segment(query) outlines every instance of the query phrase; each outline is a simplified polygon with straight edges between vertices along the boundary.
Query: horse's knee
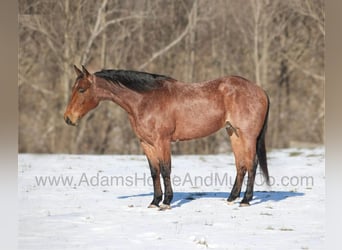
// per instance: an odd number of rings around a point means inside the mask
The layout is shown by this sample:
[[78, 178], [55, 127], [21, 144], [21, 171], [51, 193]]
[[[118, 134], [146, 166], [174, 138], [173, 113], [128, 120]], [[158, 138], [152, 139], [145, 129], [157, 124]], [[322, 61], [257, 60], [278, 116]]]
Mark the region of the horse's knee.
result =
[[154, 179], [158, 177], [159, 177], [160, 171], [156, 168], [152, 167], [150, 168], [151, 176], [153, 179]]

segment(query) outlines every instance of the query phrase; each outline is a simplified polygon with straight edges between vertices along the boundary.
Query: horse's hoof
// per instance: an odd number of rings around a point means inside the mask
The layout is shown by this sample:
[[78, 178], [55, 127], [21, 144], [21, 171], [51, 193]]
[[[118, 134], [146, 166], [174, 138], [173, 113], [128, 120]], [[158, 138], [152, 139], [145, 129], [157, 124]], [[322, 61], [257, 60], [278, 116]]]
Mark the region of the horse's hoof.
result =
[[227, 199], [227, 204], [230, 205], [234, 205], [235, 203], [238, 198], [236, 198], [232, 200]]
[[247, 207], [251, 205], [248, 203], [240, 203], [240, 207]]
[[159, 210], [162, 211], [168, 210], [171, 209], [171, 206], [166, 204], [161, 204]]
[[231, 201], [227, 201], [227, 204], [230, 205], [234, 205], [235, 204], [235, 200]]
[[147, 207], [150, 208], [157, 208], [160, 207], [154, 204], [151, 204]]

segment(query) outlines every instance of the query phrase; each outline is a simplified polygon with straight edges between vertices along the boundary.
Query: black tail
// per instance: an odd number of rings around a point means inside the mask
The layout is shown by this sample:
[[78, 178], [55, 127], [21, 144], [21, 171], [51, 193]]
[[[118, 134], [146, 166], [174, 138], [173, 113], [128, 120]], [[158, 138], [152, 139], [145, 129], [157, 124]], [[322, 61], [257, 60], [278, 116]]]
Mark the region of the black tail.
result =
[[269, 178], [268, 168], [267, 163], [267, 159], [265, 141], [265, 136], [267, 129], [268, 117], [269, 113], [270, 101], [268, 95], [266, 94], [268, 102], [267, 110], [263, 126], [261, 131], [257, 139], [257, 143], [256, 148], [258, 161], [267, 184], [270, 185]]

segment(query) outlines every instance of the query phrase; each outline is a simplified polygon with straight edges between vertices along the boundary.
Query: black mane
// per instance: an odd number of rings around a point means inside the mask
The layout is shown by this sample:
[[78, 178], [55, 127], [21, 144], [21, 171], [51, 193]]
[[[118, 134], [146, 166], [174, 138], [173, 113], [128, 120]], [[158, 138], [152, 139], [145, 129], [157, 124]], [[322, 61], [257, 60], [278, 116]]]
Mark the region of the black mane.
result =
[[162, 87], [164, 81], [174, 81], [174, 79], [170, 77], [162, 75], [154, 74], [143, 72], [127, 70], [102, 70], [93, 74], [99, 77], [103, 78], [116, 84], [120, 84], [132, 90], [139, 92], [146, 92], [152, 90], [157, 89]]

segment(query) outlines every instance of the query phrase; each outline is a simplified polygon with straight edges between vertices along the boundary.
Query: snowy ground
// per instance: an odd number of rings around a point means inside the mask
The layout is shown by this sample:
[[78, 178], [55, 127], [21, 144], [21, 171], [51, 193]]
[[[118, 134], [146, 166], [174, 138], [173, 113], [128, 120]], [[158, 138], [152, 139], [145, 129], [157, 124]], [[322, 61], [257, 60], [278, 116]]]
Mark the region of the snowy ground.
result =
[[18, 156], [19, 227], [18, 231], [19, 249], [206, 249], [323, 249], [325, 237], [325, 170], [324, 147], [314, 149], [291, 149], [270, 151], [268, 157], [272, 186], [264, 186], [261, 174], [257, 175], [254, 197], [250, 207], [241, 207], [237, 204], [227, 205], [226, 200], [235, 178], [234, 159], [232, 155], [185, 156], [173, 156], [173, 167], [172, 171], [174, 195], [171, 210], [163, 211], [146, 208], [152, 199], [152, 183], [147, 162], [144, 156], [46, 155], [23, 154]]

